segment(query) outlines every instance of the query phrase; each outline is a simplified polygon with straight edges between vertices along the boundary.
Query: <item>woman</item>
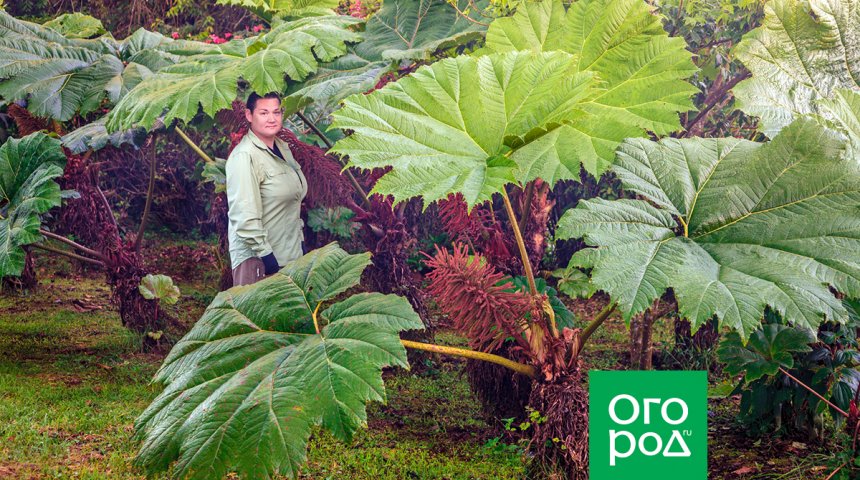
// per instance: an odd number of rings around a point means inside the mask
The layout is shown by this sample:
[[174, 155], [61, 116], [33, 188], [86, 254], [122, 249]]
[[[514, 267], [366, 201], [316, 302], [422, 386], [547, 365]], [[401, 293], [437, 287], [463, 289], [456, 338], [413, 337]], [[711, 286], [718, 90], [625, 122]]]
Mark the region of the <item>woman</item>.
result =
[[262, 97], [252, 92], [246, 103], [245, 116], [250, 125], [249, 131], [231, 153], [226, 164], [226, 184], [229, 220], [228, 233], [229, 249], [234, 285], [251, 284], [278, 271], [283, 264], [302, 256], [303, 223], [300, 217], [301, 203], [307, 192], [307, 183], [299, 165], [293, 158], [288, 145], [276, 136], [282, 128], [283, 113], [279, 95], [271, 92]]

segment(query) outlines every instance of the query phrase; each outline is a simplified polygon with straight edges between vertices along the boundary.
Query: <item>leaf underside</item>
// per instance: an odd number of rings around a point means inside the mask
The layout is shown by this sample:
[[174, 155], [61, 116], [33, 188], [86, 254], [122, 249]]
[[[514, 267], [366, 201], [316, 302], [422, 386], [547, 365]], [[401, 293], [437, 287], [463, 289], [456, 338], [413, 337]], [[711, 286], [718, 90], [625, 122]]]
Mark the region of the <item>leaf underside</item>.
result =
[[765, 15], [762, 26], [747, 34], [735, 50], [737, 57], [752, 72], [752, 78], [739, 83], [733, 90], [741, 110], [761, 118], [760, 130], [771, 138], [800, 115], [808, 114], [829, 116], [827, 109], [822, 107], [822, 101], [831, 98], [838, 89], [860, 90], [860, 3], [856, 0], [776, 0], [765, 3]]
[[[432, 62], [435, 53], [483, 38], [486, 27], [463, 18], [444, 0], [386, 0], [379, 11], [373, 14], [367, 21], [362, 42], [350, 47], [348, 53], [332, 62], [321, 64], [317, 72], [301, 83], [294, 83], [289, 86], [284, 103], [285, 112], [292, 113], [312, 104], [324, 108], [333, 108], [349, 95], [364, 93], [372, 89], [386, 73], [395, 72], [403, 61]], [[461, 11], [470, 8], [470, 0], [458, 0]], [[480, 11], [474, 11], [470, 13], [472, 19], [480, 20]], [[486, 4], [485, 0], [472, 2], [479, 9]]]
[[66, 160], [59, 141], [37, 132], [20, 139], [8, 139], [0, 148], [0, 277], [20, 275], [25, 264], [25, 252], [21, 246], [38, 242], [43, 238], [39, 231], [41, 224], [40, 215], [61, 204], [61, 189], [54, 179], [62, 175]]

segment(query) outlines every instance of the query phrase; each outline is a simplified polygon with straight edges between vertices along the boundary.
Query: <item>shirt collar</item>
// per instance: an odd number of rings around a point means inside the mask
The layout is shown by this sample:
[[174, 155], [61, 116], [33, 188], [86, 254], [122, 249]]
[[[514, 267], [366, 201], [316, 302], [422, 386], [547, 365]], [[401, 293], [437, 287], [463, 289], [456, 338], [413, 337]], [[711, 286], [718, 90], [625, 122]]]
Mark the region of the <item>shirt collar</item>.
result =
[[275, 144], [284, 157], [284, 160], [276, 156], [262, 140], [249, 128], [247, 135], [253, 145], [279, 161], [284, 161], [294, 169], [301, 170], [301, 166], [292, 158], [292, 154], [288, 144], [278, 137], [275, 137]]

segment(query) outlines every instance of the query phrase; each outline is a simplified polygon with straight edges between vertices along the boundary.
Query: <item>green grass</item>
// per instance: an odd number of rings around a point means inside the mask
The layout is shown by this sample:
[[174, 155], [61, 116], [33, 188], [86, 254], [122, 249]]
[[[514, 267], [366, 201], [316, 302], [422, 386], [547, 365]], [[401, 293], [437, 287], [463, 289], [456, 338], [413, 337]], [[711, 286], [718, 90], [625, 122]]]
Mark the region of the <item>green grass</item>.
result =
[[[149, 381], [161, 362], [162, 356], [139, 353], [141, 338], [122, 327], [118, 316], [107, 304], [110, 292], [97, 275], [92, 278], [68, 278], [44, 279], [41, 288], [24, 296], [7, 293], [0, 294], [0, 478], [144, 479], [131, 465], [138, 444], [132, 437], [134, 419], [159, 392]], [[435, 364], [423, 376], [400, 370], [386, 373], [388, 405], [372, 404], [369, 409], [369, 428], [361, 430], [349, 446], [318, 430], [311, 439], [304, 479], [509, 479], [522, 478], [524, 467], [517, 452], [501, 452], [484, 446], [493, 433], [482, 419], [479, 405], [470, 392], [458, 361]], [[172, 312], [192, 317], [201, 310], [200, 299], [211, 298], [215, 293], [198, 285], [180, 285], [183, 297]], [[457, 343], [457, 337], [443, 335], [445, 342]], [[87, 298], [83, 308], [74, 301]], [[101, 305], [102, 309], [79, 311]], [[190, 324], [193, 318], [179, 318]]]

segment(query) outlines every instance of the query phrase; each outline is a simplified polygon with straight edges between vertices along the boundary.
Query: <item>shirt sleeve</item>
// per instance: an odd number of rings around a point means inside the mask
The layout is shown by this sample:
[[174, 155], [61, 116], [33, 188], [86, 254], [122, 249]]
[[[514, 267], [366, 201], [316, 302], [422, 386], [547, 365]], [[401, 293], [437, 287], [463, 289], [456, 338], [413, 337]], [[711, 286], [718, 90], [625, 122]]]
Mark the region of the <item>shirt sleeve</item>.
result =
[[262, 203], [258, 179], [250, 156], [246, 154], [239, 154], [229, 159], [226, 164], [226, 190], [228, 202], [228, 214], [230, 223], [235, 226], [236, 235], [260, 258], [273, 252], [267, 239], [267, 235], [262, 223]]

